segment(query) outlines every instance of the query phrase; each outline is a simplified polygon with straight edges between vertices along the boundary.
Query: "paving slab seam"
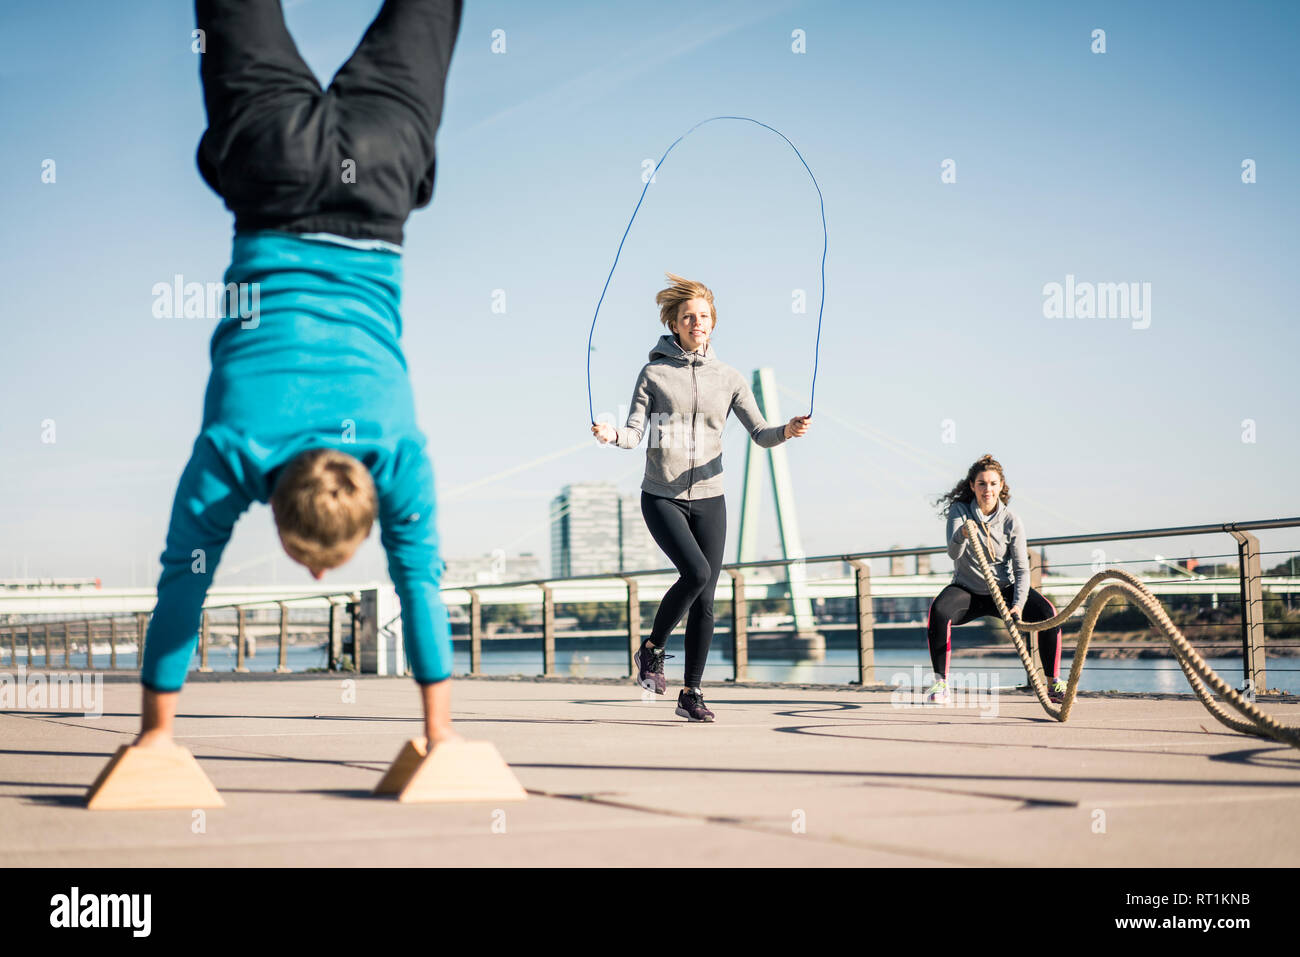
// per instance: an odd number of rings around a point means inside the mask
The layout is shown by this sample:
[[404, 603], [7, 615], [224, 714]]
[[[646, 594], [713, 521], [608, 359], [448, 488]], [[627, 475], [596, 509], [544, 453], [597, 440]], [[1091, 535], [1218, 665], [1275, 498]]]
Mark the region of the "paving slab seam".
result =
[[[891, 743], [913, 745], [920, 744], [979, 749], [1000, 749], [1012, 748], [1068, 752], [1092, 751], [1145, 754], [1165, 753], [1178, 757], [1214, 759], [1218, 755], [1207, 752], [1202, 754], [1183, 754], [1173, 751], [1163, 751], [1158, 749], [1180, 747], [1202, 747], [1207, 741], [1169, 742], [1161, 745], [1143, 746], [1139, 745], [1075, 744], [1050, 744], [997, 741], [971, 741], [930, 738], [918, 739], [856, 734], [838, 734], [830, 730], [836, 727], [860, 729], [861, 724], [795, 726], [771, 729], [819, 738], [835, 738], [852, 741]], [[1262, 749], [1275, 754], [1293, 754], [1294, 750], [1285, 745], [1276, 745], [1266, 739], [1250, 739], [1262, 745]], [[1208, 731], [1213, 736], [1234, 740], [1243, 737], [1232, 733]], [[1295, 768], [1300, 771], [1300, 755], [1294, 761]]]
[[937, 861], [941, 863], [974, 866], [997, 866], [997, 862], [987, 859], [940, 853], [921, 849], [882, 844], [834, 835], [825, 836], [809, 833], [795, 834], [760, 825], [759, 819], [703, 814], [650, 807], [583, 794], [565, 794], [557, 792], [535, 792], [530, 789], [529, 794], [562, 799], [594, 803], [668, 817], [697, 820], [705, 824], [729, 827], [802, 842], [812, 842], [856, 849], [888, 853], [903, 857]]
[[[487, 826], [464, 827], [458, 826], [433, 831], [428, 828], [376, 831], [352, 834], [333, 832], [286, 837], [282, 835], [224, 839], [204, 835], [205, 847], [292, 846], [422, 838], [437, 840], [468, 837], [496, 841], [501, 835], [486, 833]], [[196, 850], [196, 841], [164, 841], [160, 842], [138, 842], [120, 845], [65, 845], [7, 848], [0, 855], [0, 860], [21, 854], [41, 854], [146, 850]], [[605, 824], [587, 824], [531, 825], [526, 834], [552, 835], [560, 833], [614, 830], [637, 828], [627, 820]], [[689, 826], [699, 825], [698, 821], [683, 820], [677, 823]], [[138, 812], [143, 813], [167, 813], [163, 812]]]

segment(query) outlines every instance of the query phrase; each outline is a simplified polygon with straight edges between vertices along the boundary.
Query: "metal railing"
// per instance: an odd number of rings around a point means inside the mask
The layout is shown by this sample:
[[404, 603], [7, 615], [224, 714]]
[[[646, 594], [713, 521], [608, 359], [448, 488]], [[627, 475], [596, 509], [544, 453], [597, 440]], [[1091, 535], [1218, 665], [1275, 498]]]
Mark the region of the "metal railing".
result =
[[[328, 610], [328, 622], [298, 623], [299, 630], [326, 630], [327, 669], [358, 671], [360, 658], [357, 652], [359, 632], [363, 625], [361, 593], [351, 590], [277, 599], [267, 599], [203, 606], [197, 646], [200, 672], [211, 672], [209, 658], [215, 613], [233, 611], [236, 672], [247, 673], [248, 650], [250, 646], [250, 611], [259, 607], [278, 607], [278, 673], [288, 673], [290, 606], [312, 603], [317, 610]], [[23, 659], [28, 668], [37, 665], [34, 639], [40, 635], [42, 667], [93, 669], [96, 665], [94, 647], [97, 641], [108, 641], [109, 671], [125, 670], [118, 665], [119, 645], [134, 645], [135, 669], [142, 663], [151, 613], [137, 612], [126, 615], [100, 615], [0, 624], [0, 647], [8, 643], [10, 665], [18, 666], [21, 634]], [[62, 662], [55, 660], [61, 650]]]
[[[840, 630], [846, 627], [856, 631], [856, 680], [850, 684], [870, 685], [875, 665], [875, 622], [870, 561], [947, 553], [945, 546], [886, 549], [791, 559], [772, 559], [723, 565], [730, 579], [731, 627], [716, 630], [730, 636], [734, 681], [749, 679], [748, 587], [781, 590], [783, 599], [794, 601], [790, 567], [844, 562], [852, 568], [854, 617], [851, 625], [821, 625], [819, 630]], [[310, 626], [328, 629], [327, 670], [340, 671], [350, 653], [350, 670], [386, 672], [385, 664], [375, 665], [375, 647], [381, 660], [388, 652], [377, 637], [376, 593], [351, 590], [280, 599], [260, 599], [204, 607], [198, 642], [199, 670], [208, 672], [213, 612], [235, 611], [236, 672], [247, 672], [248, 613], [256, 607], [279, 607], [277, 672], [286, 672], [290, 604], [328, 602], [329, 623]], [[1039, 538], [1027, 541], [1032, 550], [1047, 546], [1226, 533], [1237, 543], [1240, 606], [1240, 633], [1244, 678], [1260, 689], [1266, 688], [1264, 602], [1259, 543], [1252, 531], [1300, 527], [1300, 517], [1260, 521], [1160, 528]], [[467, 604], [454, 598], [457, 591], [467, 595], [470, 675], [483, 674], [482, 592], [536, 587], [541, 606], [541, 663], [543, 676], [561, 677], [556, 668], [556, 587], [575, 582], [621, 581], [625, 584], [626, 628], [611, 633], [626, 635], [628, 672], [633, 670], [633, 657], [642, 643], [639, 579], [677, 575], [675, 568], [645, 570], [445, 587], [443, 600], [450, 606]], [[34, 630], [42, 633], [45, 667], [55, 667], [52, 641], [62, 639], [62, 667], [73, 667], [74, 630], [85, 635], [85, 657], [78, 667], [94, 667], [93, 646], [97, 630], [109, 629], [110, 669], [117, 669], [118, 638], [134, 632], [138, 663], [142, 660], [150, 613], [138, 612], [128, 617], [103, 615], [66, 620], [0, 624], [0, 647], [8, 640], [11, 664], [18, 664], [18, 634], [24, 634], [25, 661], [32, 666]], [[786, 580], [775, 585], [747, 583], [746, 573], [756, 568], [786, 568]], [[406, 672], [400, 641], [395, 648], [398, 675]], [[1041, 563], [1032, 564], [1032, 586], [1041, 585]], [[363, 647], [372, 650], [363, 666]], [[573, 633], [592, 637], [591, 630]], [[795, 633], [794, 640], [812, 637]]]
[[[1265, 639], [1259, 541], [1251, 531], [1300, 527], [1300, 517], [1294, 518], [1045, 537], [1027, 540], [1031, 550], [1048, 546], [1223, 533], [1231, 535], [1238, 545], [1239, 588], [1241, 599], [1241, 636], [1244, 678], [1260, 689], [1266, 688]], [[748, 680], [749, 664], [746, 574], [749, 569], [784, 567], [787, 571], [786, 586], [790, 584], [789, 567], [844, 562], [853, 568], [855, 590], [857, 678], [852, 684], [870, 684], [875, 664], [875, 618], [872, 601], [870, 560], [946, 554], [947, 546], [927, 546], [786, 559], [773, 559], [722, 565], [731, 580], [731, 629], [733, 681]], [[537, 587], [541, 601], [542, 675], [556, 677], [555, 585], [571, 582], [623, 580], [626, 584], [627, 626], [627, 666], [630, 674], [634, 668], [633, 657], [642, 643], [638, 578], [677, 574], [670, 568], [457, 586], [447, 590], [464, 591], [469, 597], [470, 674], [482, 674], [482, 591]], [[1040, 585], [1041, 565], [1031, 551], [1032, 586]]]

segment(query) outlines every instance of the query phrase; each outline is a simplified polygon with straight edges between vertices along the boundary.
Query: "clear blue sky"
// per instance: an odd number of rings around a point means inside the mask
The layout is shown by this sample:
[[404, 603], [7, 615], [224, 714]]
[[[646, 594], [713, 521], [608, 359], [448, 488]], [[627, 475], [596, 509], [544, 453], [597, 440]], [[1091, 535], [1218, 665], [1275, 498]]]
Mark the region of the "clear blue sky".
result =
[[[929, 504], [987, 450], [1000, 458], [1031, 536], [1294, 515], [1300, 431], [1296, 416], [1298, 141], [1297, 6], [1291, 3], [1047, 3], [659, 2], [469, 2], [449, 77], [435, 198], [406, 228], [405, 344], [439, 485], [444, 554], [463, 558], [501, 547], [547, 554], [547, 504], [564, 482], [604, 478], [636, 490], [645, 453], [588, 447], [459, 494], [453, 490], [589, 440], [584, 364], [590, 315], [641, 186], [641, 165], [701, 118], [723, 113], [753, 116], [785, 132], [820, 179], [831, 234], [816, 411], [810, 435], [787, 445], [808, 554], [940, 541], [943, 527]], [[232, 219], [198, 176], [193, 155], [204, 121], [190, 4], [158, 1], [18, 0], [0, 6], [0, 256], [7, 302], [0, 401], [0, 574], [101, 576], [107, 584], [154, 583], [172, 495], [200, 422], [211, 321], [152, 317], [155, 282], [219, 280], [228, 261]], [[744, 372], [767, 364], [796, 396], [810, 390], [821, 234], [815, 194], [798, 160], [777, 137], [750, 124], [711, 123], [670, 155], [631, 233], [596, 330], [592, 377], [597, 411], [617, 412], [659, 331], [653, 297], [667, 269], [708, 282], [718, 298], [717, 355]], [[346, 59], [380, 4], [375, 0], [304, 0], [286, 5], [290, 29], [322, 82]], [[1151, 322], [1043, 318], [1043, 286], [1070, 274], [1080, 281], [1151, 283]], [[237, 530], [218, 581], [307, 580], [287, 559], [250, 565], [276, 549], [268, 510], [256, 505]], [[724, 451], [734, 544], [745, 436], [733, 421]], [[341, 578], [384, 576], [374, 539]], [[808, 289], [810, 313], [791, 314], [794, 288]], [[782, 396], [783, 417], [806, 411], [806, 401]], [[1297, 545], [1294, 534], [1265, 537], [1265, 548]], [[57, 182], [41, 183], [42, 160], [56, 160]], [[1257, 183], [1240, 182], [1245, 158], [1257, 162]], [[955, 160], [957, 183], [941, 183], [941, 162]], [[1090, 52], [1095, 28], [1106, 30], [1106, 53]], [[506, 54], [490, 52], [494, 29], [505, 30]], [[793, 30], [806, 31], [806, 54], [791, 52]], [[506, 314], [491, 312], [495, 289], [506, 291]], [[775, 540], [768, 517], [760, 551], [771, 555]], [[1255, 420], [1256, 442], [1242, 442], [1242, 420]], [[54, 419], [56, 442], [41, 442], [45, 419]], [[957, 441], [943, 442], [942, 421], [953, 420]], [[1196, 550], [1230, 550], [1224, 535]]]

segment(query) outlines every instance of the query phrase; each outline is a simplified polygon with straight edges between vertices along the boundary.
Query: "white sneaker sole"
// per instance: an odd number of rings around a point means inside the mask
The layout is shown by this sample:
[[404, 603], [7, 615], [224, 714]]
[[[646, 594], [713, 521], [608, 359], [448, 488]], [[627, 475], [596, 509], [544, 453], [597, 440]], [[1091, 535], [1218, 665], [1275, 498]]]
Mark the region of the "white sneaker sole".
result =
[[677, 707], [674, 712], [679, 716], [686, 717], [689, 721], [697, 723], [712, 723], [713, 719], [707, 718], [695, 718], [686, 710], [680, 707]]

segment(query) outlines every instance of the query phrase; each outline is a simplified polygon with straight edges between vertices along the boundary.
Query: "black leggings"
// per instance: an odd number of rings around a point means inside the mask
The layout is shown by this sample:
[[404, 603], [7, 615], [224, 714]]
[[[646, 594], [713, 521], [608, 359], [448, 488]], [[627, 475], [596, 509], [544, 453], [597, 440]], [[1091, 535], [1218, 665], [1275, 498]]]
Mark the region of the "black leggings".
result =
[[271, 228], [294, 232], [329, 232], [352, 238], [381, 239], [400, 244], [408, 214], [431, 201], [436, 168], [434, 139], [442, 114], [444, 86], [461, 18], [462, 0], [387, 0], [352, 55], [324, 91], [302, 58], [284, 23], [280, 0], [196, 0], [196, 15], [204, 46], [200, 66], [208, 124], [196, 155], [201, 174], [234, 214], [236, 231]]
[[[952, 627], [986, 616], [1000, 618], [991, 595], [977, 593], [951, 583], [932, 601], [927, 617], [927, 632], [934, 673], [940, 677], [946, 677], [949, 670]], [[1059, 677], [1061, 632], [1059, 628], [1052, 631], [1038, 633], [1039, 654], [1047, 678]], [[1028, 622], [1044, 621], [1057, 613], [1052, 603], [1032, 587], [1026, 599], [1022, 619]], [[1013, 596], [1013, 586], [1006, 586], [1001, 589], [1004, 600], [1010, 606]]]
[[714, 595], [722, 566], [726, 534], [725, 498], [721, 495], [698, 500], [678, 500], [652, 495], [643, 491], [641, 497], [642, 512], [651, 535], [682, 576], [666, 592], [658, 609], [649, 640], [657, 647], [664, 648], [669, 635], [686, 614], [687, 620], [685, 635], [685, 686], [693, 688], [700, 687], [714, 630]]

